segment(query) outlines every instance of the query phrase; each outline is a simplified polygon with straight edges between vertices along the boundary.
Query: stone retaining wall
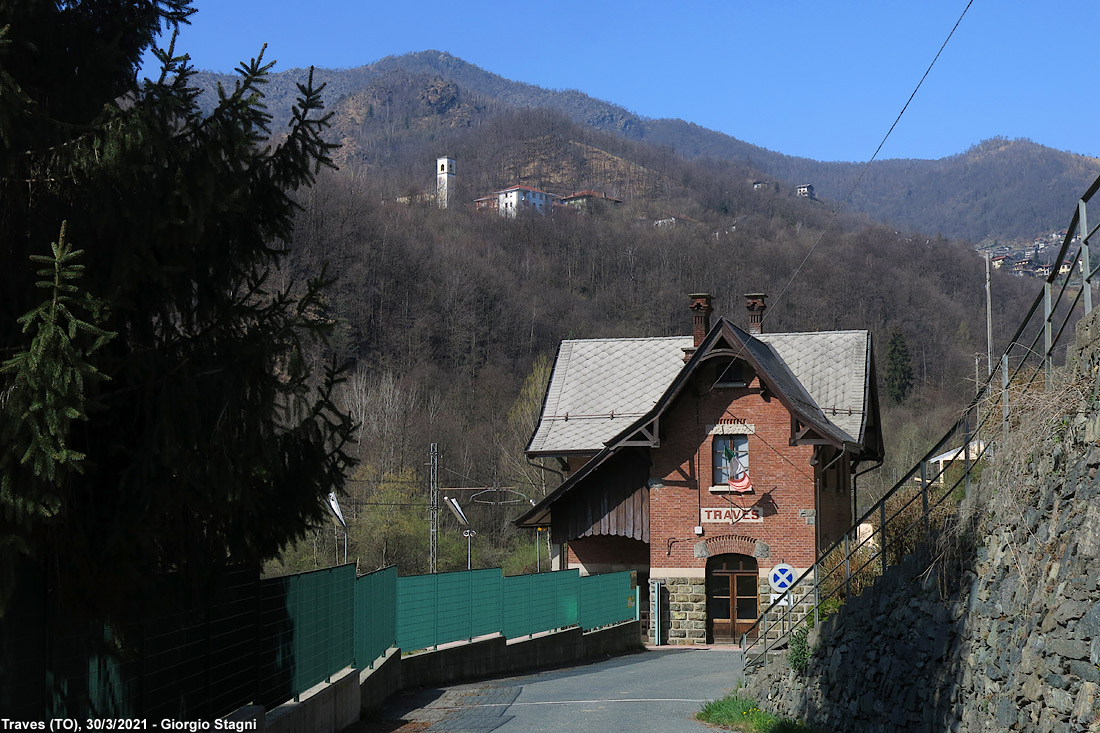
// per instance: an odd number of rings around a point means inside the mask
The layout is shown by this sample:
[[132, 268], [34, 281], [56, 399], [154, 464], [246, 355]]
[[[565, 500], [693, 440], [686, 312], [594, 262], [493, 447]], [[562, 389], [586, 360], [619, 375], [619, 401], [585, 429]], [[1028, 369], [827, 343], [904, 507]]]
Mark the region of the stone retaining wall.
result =
[[945, 564], [944, 545], [925, 547], [885, 573], [869, 591], [851, 601], [810, 635], [812, 654], [806, 675], [795, 674], [781, 658], [749, 678], [750, 690], [764, 708], [832, 731], [1039, 731], [1100, 731], [1100, 405], [1092, 394], [1100, 374], [1100, 311], [1095, 311], [1079, 325], [1073, 364], [1056, 376], [1063, 386], [1032, 398], [1038, 403], [1060, 401], [1059, 412], [1043, 404], [1013, 428], [1018, 441], [1002, 440], [1000, 460], [985, 468], [981, 490], [985, 495], [972, 552]]

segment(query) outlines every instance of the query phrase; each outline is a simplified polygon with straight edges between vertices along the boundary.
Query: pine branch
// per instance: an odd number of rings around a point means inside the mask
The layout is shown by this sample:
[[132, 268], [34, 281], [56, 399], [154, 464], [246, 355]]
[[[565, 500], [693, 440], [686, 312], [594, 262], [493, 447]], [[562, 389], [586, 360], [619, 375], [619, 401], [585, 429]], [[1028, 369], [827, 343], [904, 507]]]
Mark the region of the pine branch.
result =
[[[58, 241], [51, 245], [52, 256], [33, 255], [30, 259], [46, 266], [38, 270], [37, 287], [49, 291], [48, 299], [18, 319], [24, 333], [33, 333], [29, 346], [0, 365], [0, 375], [10, 375], [11, 381], [2, 406], [4, 414], [3, 436], [5, 444], [16, 448], [9, 455], [19, 455], [17, 468], [7, 457], [0, 462], [0, 473], [4, 487], [0, 501], [14, 518], [25, 520], [32, 514], [46, 516], [57, 510], [60, 498], [54, 490], [62, 485], [69, 471], [80, 472], [84, 455], [70, 445], [71, 423], [87, 419], [88, 400], [85, 388], [89, 383], [107, 378], [87, 359], [115, 335], [99, 327], [103, 317], [102, 304], [73, 284], [83, 275], [83, 266], [75, 263], [84, 251], [73, 250], [66, 240], [66, 226], [63, 222]], [[17, 474], [28, 467], [34, 480], [20, 481]]]
[[292, 110], [292, 119], [288, 136], [276, 149], [269, 159], [272, 175], [276, 182], [287, 190], [295, 190], [304, 185], [312, 185], [321, 167], [337, 168], [328, 153], [338, 148], [338, 144], [325, 141], [322, 134], [330, 124], [332, 113], [317, 116], [324, 108], [321, 94], [326, 84], [314, 87], [314, 68], [310, 67], [307, 83], [297, 85], [299, 96]]

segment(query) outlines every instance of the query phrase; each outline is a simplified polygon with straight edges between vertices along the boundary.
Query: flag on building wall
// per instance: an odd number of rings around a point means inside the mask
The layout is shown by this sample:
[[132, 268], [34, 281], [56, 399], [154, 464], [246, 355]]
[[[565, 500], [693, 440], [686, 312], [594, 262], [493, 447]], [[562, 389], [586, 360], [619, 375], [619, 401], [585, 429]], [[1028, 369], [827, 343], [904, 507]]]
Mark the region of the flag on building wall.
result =
[[728, 464], [728, 484], [733, 491], [737, 493], [747, 493], [753, 490], [749, 477], [747, 469], [743, 467], [740, 461], [727, 443], [724, 449], [724, 455]]

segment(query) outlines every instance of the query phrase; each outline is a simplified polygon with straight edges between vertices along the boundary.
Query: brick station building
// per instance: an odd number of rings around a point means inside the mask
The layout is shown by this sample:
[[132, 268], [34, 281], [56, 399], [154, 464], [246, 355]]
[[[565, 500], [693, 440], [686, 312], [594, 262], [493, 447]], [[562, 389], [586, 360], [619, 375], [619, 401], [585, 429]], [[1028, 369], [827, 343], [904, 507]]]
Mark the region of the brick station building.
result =
[[584, 574], [635, 569], [644, 588], [656, 580], [673, 591], [661, 614], [660, 640], [678, 644], [736, 641], [770, 600], [767, 574], [777, 563], [787, 563], [800, 574], [852, 524], [855, 476], [882, 461], [883, 449], [871, 340], [868, 331], [762, 333], [765, 296], [748, 294], [749, 330], [742, 329], [723, 317], [711, 324], [711, 295], [692, 294], [693, 335], [681, 337], [566, 340], [561, 344], [536, 430], [526, 450], [529, 457], [558, 459], [568, 476], [562, 485], [515, 521], [520, 527], [550, 527], [553, 569], [579, 568]]

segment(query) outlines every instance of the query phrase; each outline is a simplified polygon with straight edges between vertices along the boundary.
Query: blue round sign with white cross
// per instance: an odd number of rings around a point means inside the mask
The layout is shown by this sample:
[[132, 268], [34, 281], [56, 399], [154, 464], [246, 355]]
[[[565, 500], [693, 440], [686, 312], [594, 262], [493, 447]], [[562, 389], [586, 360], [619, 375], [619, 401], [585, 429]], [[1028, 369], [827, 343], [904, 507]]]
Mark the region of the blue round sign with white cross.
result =
[[793, 567], [785, 563], [781, 563], [774, 566], [769, 573], [769, 582], [772, 589], [779, 594], [785, 591], [793, 585], [795, 578], [795, 571]]

